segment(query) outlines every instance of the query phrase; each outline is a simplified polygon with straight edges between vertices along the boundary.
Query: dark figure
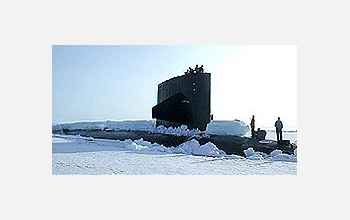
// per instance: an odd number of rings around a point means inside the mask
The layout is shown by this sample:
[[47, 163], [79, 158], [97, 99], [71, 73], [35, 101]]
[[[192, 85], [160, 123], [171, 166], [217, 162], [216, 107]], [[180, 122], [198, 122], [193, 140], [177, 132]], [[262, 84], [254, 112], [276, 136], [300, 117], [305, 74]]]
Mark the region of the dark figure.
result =
[[194, 71], [190, 66], [189, 68], [189, 73], [192, 74], [194, 73]]
[[265, 139], [267, 132], [265, 130], [261, 130], [259, 127], [257, 130], [257, 137], [259, 141], [261, 140], [265, 140]]
[[204, 73], [204, 69], [202, 64], [200, 68], [199, 67], [199, 72], [202, 73]]
[[250, 123], [251, 129], [251, 135], [253, 139], [255, 136], [255, 116], [253, 115]]
[[198, 67], [198, 63], [195, 68], [195, 73], [199, 73], [200, 72], [200, 68]]
[[278, 119], [275, 123], [277, 137], [277, 141], [281, 141], [282, 139], [282, 132], [283, 124], [281, 120], [280, 121], [280, 117], [278, 117]]

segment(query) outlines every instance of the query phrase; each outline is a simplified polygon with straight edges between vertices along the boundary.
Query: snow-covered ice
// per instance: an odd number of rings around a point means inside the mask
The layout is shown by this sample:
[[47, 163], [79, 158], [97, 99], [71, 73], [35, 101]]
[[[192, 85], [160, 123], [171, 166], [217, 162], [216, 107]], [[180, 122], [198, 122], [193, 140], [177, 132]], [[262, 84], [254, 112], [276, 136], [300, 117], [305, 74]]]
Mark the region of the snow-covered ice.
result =
[[249, 131], [249, 127], [242, 121], [236, 120], [227, 121], [222, 120], [220, 121], [214, 120], [209, 123], [205, 132], [200, 131], [197, 129], [188, 130], [186, 124], [175, 128], [171, 127], [165, 127], [161, 125], [157, 127], [155, 120], [136, 120], [114, 121], [108, 120], [106, 121], [83, 121], [67, 123], [55, 124], [52, 125], [52, 129], [56, 131], [58, 130], [67, 129], [72, 130], [76, 129], [91, 130], [96, 129], [123, 130], [142, 131], [146, 131], [156, 133], [170, 134], [177, 135], [186, 135], [190, 136], [204, 133], [209, 134], [234, 135], [238, 135], [240, 136], [245, 134]]
[[[268, 155], [260, 152], [256, 152], [251, 148], [245, 149], [245, 158], [237, 155], [228, 155], [212, 143], [201, 145], [197, 141], [193, 139], [174, 147], [166, 147], [157, 143], [151, 143], [142, 139], [136, 140], [117, 140], [95, 139], [91, 137], [84, 137], [58, 134], [54, 133], [52, 136], [52, 174], [85, 174], [89, 175], [104, 174], [137, 175], [230, 175], [244, 174], [247, 175], [256, 174], [279, 175], [293, 175], [297, 174], [297, 150], [295, 150], [294, 155], [287, 155], [278, 150], [273, 151]], [[59, 124], [53, 125], [53, 130], [68, 129], [99, 129], [128, 130], [139, 130], [169, 134], [187, 135], [224, 134], [243, 135], [249, 130], [243, 122], [237, 121], [217, 121], [208, 125], [208, 129], [204, 132], [196, 130], [188, 130], [186, 126], [182, 126], [178, 128], [167, 128], [160, 126], [156, 128], [153, 121], [134, 121], [118, 122], [108, 121], [106, 122], [79, 122]], [[296, 143], [296, 132], [294, 132], [295, 136]]]

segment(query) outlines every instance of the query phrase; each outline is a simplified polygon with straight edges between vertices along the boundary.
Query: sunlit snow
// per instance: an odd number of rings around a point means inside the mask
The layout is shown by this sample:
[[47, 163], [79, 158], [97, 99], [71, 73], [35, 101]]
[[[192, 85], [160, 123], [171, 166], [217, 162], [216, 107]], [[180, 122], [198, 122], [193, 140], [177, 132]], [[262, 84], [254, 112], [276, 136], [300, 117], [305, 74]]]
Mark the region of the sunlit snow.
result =
[[[166, 147], [157, 143], [151, 143], [142, 139], [136, 140], [118, 140], [96, 139], [89, 137], [85, 137], [60, 134], [57, 131], [61, 129], [96, 129], [129, 130], [140, 130], [144, 131], [180, 135], [193, 135], [226, 134], [239, 135], [243, 136], [249, 129], [243, 122], [237, 121], [218, 121], [212, 124], [209, 124], [207, 130], [203, 132], [196, 130], [188, 130], [186, 126], [182, 126], [178, 128], [166, 128], [162, 126], [155, 127], [154, 121], [136, 121], [114, 122], [110, 121], [102, 122], [78, 122], [52, 125], [55, 132], [52, 136], [52, 174], [110, 174], [133, 175], [157, 174], [174, 175], [180, 174], [189, 175], [214, 175], [263, 174], [274, 175], [279, 174], [284, 175], [297, 174], [297, 148], [294, 152], [294, 155], [283, 154], [280, 150], [275, 150], [268, 155], [261, 152], [255, 152], [251, 147], [244, 151], [245, 157], [234, 155], [228, 155], [212, 143], [207, 143], [201, 146], [196, 139], [192, 139], [178, 146]], [[295, 134], [295, 144], [296, 142], [296, 131]]]

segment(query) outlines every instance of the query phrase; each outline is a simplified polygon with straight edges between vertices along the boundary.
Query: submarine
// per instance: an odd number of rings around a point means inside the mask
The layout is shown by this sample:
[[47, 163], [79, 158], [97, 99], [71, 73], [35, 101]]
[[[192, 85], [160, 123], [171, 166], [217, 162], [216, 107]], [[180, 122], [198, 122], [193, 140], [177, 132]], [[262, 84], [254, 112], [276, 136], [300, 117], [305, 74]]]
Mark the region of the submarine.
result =
[[[157, 104], [151, 108], [152, 118], [156, 119], [156, 127], [162, 125], [166, 127], [178, 127], [185, 124], [190, 129], [197, 129], [201, 131], [206, 131], [208, 125], [213, 119], [213, 115], [211, 112], [211, 73], [206, 73], [202, 70], [196, 71], [190, 71], [180, 76], [173, 77], [158, 84]], [[176, 147], [183, 143], [192, 139], [196, 139], [201, 145], [211, 142], [227, 154], [233, 154], [245, 156], [244, 151], [251, 147], [255, 150], [269, 154], [274, 150], [278, 149], [287, 154], [293, 154], [297, 146], [289, 142], [289, 140], [278, 141], [268, 140], [258, 140], [254, 138], [245, 137], [230, 135], [203, 135], [193, 136], [165, 134], [146, 131], [116, 130], [105, 128], [107, 129], [65, 129], [61, 131], [54, 131], [52, 132], [67, 135], [80, 135], [85, 137], [89, 137], [105, 139], [124, 140], [128, 139], [135, 140], [142, 139], [151, 143], [156, 142], [167, 147]]]
[[203, 68], [202, 71], [196, 71], [187, 72], [183, 75], [171, 78], [158, 84], [157, 103], [152, 109], [152, 118], [156, 119], [156, 126], [162, 125], [166, 127], [177, 127], [185, 124], [190, 129], [197, 129], [202, 131], [206, 131], [207, 124], [211, 121], [213, 117], [211, 113], [211, 73], [204, 73]]

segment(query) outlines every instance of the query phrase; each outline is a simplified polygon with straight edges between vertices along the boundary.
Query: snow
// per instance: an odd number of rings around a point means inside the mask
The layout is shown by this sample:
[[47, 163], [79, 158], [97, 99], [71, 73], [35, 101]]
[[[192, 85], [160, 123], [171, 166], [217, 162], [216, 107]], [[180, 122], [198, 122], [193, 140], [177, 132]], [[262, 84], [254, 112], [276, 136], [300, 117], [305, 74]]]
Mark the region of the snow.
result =
[[238, 120], [229, 121], [217, 120], [219, 121], [213, 120], [207, 126], [207, 130], [206, 130], [209, 134], [226, 135], [238, 135], [242, 136], [248, 132], [249, 131], [249, 127], [242, 121]]
[[117, 130], [136, 130], [145, 131], [154, 130], [155, 128], [155, 124], [154, 120], [137, 120], [133, 121], [129, 120], [121, 121], [112, 121], [109, 120], [105, 121], [81, 121], [69, 123], [53, 124], [53, 130], [66, 129], [71, 129], [69, 130], [78, 129], [84, 129], [88, 130], [97, 129], [102, 129], [107, 128]]
[[[94, 121], [65, 123], [57, 124], [53, 124], [52, 129], [56, 131], [58, 130], [67, 129], [72, 130], [76, 129], [89, 130], [98, 129], [121, 130], [146, 131], [156, 133], [170, 134], [177, 135], [186, 135], [190, 136], [204, 133], [196, 129], [189, 130], [186, 125], [183, 125], [175, 128], [171, 127], [165, 127], [161, 125], [156, 128], [155, 120], [136, 120], [114, 121], [109, 120], [105, 121]], [[219, 134], [238, 135], [242, 136], [249, 131], [249, 127], [243, 122], [238, 120], [228, 121], [214, 121], [216, 120], [210, 122], [207, 126], [205, 133], [210, 134]]]
[[[167, 147], [157, 143], [151, 143], [142, 139], [136, 140], [118, 140], [96, 139], [89, 137], [85, 137], [59, 134], [60, 129], [98, 129], [125, 130], [138, 130], [168, 134], [193, 136], [191, 135], [198, 135], [219, 134], [246, 135], [247, 127], [243, 122], [237, 120], [233, 121], [214, 121], [208, 125], [207, 130], [203, 132], [196, 130], [190, 130], [184, 125], [177, 128], [166, 128], [163, 126], [155, 127], [154, 121], [142, 120], [144, 121], [121, 121], [91, 122], [78, 122], [58, 124], [53, 124], [52, 129], [57, 132], [52, 134], [52, 174], [57, 175], [97, 175], [101, 174], [108, 175], [243, 175], [266, 175], [297, 175], [297, 150], [295, 150], [294, 155], [287, 155], [278, 150], [273, 151], [268, 155], [261, 152], [256, 152], [251, 148], [244, 150], [245, 157], [234, 155], [228, 155], [212, 143], [207, 143], [201, 146], [197, 140], [192, 139], [177, 146]], [[293, 133], [296, 142], [296, 132], [288, 132], [291, 137]]]

